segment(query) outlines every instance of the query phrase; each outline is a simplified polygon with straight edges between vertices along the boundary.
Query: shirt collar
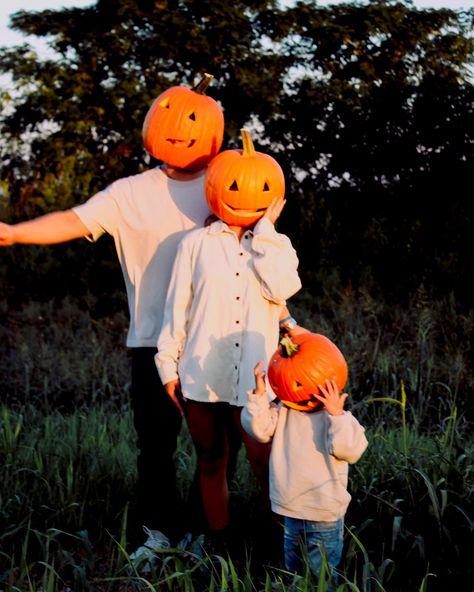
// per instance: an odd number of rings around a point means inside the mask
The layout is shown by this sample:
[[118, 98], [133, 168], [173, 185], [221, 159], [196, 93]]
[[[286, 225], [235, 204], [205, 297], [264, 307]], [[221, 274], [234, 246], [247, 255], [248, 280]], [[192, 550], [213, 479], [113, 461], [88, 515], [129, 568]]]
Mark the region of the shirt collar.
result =
[[[232, 233], [227, 224], [223, 221], [219, 219], [210, 224], [208, 228], [208, 233], [212, 235], [221, 233], [225, 232], [230, 233]], [[247, 228], [246, 233], [253, 235], [253, 230]]]

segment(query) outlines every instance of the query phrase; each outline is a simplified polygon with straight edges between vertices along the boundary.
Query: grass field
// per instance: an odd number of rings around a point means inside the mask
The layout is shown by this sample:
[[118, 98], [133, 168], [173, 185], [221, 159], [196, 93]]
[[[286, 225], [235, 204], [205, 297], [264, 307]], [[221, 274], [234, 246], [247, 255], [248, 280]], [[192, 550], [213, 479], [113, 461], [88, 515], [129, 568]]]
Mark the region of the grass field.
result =
[[[241, 452], [232, 490], [232, 517], [243, 537], [244, 550], [231, 557], [207, 557], [201, 560], [178, 550], [163, 555], [157, 571], [146, 579], [129, 567], [127, 531], [134, 514], [135, 446], [128, 398], [130, 361], [123, 345], [127, 319], [122, 309], [109, 316], [97, 315], [92, 296], [83, 299], [44, 303], [35, 302], [16, 308], [0, 302], [0, 402], [0, 591], [59, 592], [153, 590], [253, 590], [330, 590], [324, 576], [318, 581], [308, 573], [297, 581], [285, 573], [280, 557], [265, 560], [254, 550], [258, 536], [258, 492], [246, 460]], [[454, 298], [433, 302], [422, 288], [404, 304], [389, 306], [368, 292], [332, 289], [315, 296], [306, 291], [293, 300], [290, 308], [301, 324], [336, 341], [347, 358], [350, 371], [348, 406], [367, 430], [369, 449], [350, 472], [350, 490], [353, 497], [346, 520], [345, 549], [337, 590], [401, 592], [451, 590], [468, 591], [473, 578], [473, 471], [472, 400], [473, 386], [472, 357], [473, 315], [458, 308]], [[175, 458], [182, 494], [186, 496], [196, 461], [185, 428]]]

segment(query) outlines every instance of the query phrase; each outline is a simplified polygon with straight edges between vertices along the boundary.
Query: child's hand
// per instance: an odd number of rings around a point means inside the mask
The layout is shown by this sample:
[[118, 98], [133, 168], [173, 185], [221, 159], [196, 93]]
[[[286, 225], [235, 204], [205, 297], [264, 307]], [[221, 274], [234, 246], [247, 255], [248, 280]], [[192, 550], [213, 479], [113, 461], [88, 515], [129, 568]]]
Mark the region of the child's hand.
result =
[[256, 386], [253, 393], [260, 396], [266, 394], [266, 388], [265, 379], [266, 373], [263, 369], [264, 362], [260, 360], [254, 369], [255, 383]]
[[281, 197], [277, 197], [273, 199], [263, 215], [264, 218], [268, 218], [271, 223], [274, 224], [280, 215], [284, 206], [286, 201], [282, 195]]
[[320, 385], [319, 388], [322, 394], [312, 394], [315, 398], [322, 402], [325, 408], [329, 414], [335, 416], [344, 414], [343, 406], [349, 394], [346, 393], [339, 394], [339, 390], [334, 380], [330, 381], [326, 379], [325, 387]]

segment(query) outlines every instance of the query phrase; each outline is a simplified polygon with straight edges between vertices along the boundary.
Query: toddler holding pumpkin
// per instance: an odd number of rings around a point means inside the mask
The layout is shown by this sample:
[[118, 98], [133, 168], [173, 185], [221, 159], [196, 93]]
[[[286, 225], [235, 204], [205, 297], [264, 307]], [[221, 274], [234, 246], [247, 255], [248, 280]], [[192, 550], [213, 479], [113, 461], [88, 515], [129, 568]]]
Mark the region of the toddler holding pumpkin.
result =
[[288, 237], [276, 232], [274, 225], [284, 205], [284, 177], [279, 165], [269, 156], [255, 152], [249, 133], [242, 129], [244, 151], [230, 150], [215, 157], [207, 170], [205, 187], [208, 204], [215, 217], [207, 227], [190, 232], [180, 243], [168, 292], [162, 328], [158, 341], [157, 366], [160, 377], [171, 399], [186, 418], [197, 456], [201, 481], [201, 491], [209, 529], [210, 547], [222, 548], [228, 524], [228, 492], [226, 476], [228, 448], [224, 426], [231, 420], [242, 435], [250, 463], [262, 486], [268, 488], [268, 468], [269, 446], [257, 442], [243, 430], [240, 420], [241, 409], [245, 405], [247, 392], [253, 383], [252, 373], [255, 357], [269, 356], [278, 343], [279, 317], [287, 299], [302, 287], [297, 271], [298, 259]]
[[[322, 553], [325, 553], [328, 565], [335, 569], [342, 557], [344, 516], [351, 498], [347, 490], [348, 464], [356, 463], [367, 447], [364, 429], [349, 411], [344, 411], [344, 403], [348, 395], [342, 394], [336, 380], [322, 379], [323, 375], [317, 368], [308, 368], [315, 363], [309, 359], [300, 363], [303, 368], [295, 368], [297, 356], [293, 356], [292, 366], [273, 372], [272, 365], [278, 366], [281, 346], [269, 363], [269, 381], [273, 390], [283, 398], [288, 399], [283, 402], [276, 399], [271, 403], [266, 395], [265, 374], [262, 360], [254, 368], [255, 387], [248, 395], [248, 402], [242, 413], [241, 419], [244, 429], [261, 443], [272, 442], [270, 461], [270, 495], [272, 510], [283, 517], [285, 567], [292, 573], [301, 572], [303, 566], [302, 543], [312, 572], [319, 576], [322, 564]], [[307, 387], [302, 376], [306, 371], [322, 384], [308, 386], [313, 395], [285, 393], [285, 374], [293, 375], [291, 388], [304, 391]], [[315, 334], [310, 333], [293, 339], [303, 347]], [[326, 339], [322, 347], [334, 345]], [[331, 376], [332, 367], [325, 375]], [[339, 381], [344, 386], [345, 378]]]

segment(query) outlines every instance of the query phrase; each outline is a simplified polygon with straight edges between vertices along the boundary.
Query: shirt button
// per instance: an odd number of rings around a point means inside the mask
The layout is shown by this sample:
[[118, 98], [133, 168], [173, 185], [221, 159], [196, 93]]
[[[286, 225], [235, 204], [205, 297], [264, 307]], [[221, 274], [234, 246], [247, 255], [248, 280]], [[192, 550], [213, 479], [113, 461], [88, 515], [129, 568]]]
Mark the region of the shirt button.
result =
[[248, 239], [249, 237], [249, 235], [247, 234], [243, 236], [245, 237], [243, 238]]
[[239, 276], [240, 275], [239, 272], [235, 272], [237, 273], [234, 275]]
[[238, 368], [238, 367], [236, 364], [234, 368], [235, 368], [236, 371]]
[[242, 256], [243, 256], [243, 252], [240, 252], [239, 255]]
[[238, 324], [241, 322], [238, 320], [236, 320], [235, 323]]
[[238, 347], [239, 347], [239, 343], [235, 343], [235, 346]]

